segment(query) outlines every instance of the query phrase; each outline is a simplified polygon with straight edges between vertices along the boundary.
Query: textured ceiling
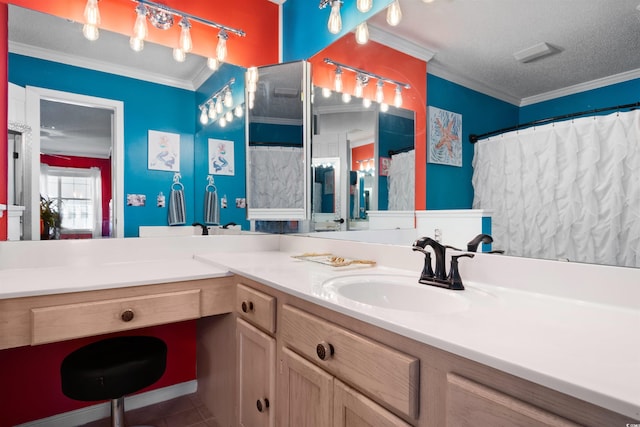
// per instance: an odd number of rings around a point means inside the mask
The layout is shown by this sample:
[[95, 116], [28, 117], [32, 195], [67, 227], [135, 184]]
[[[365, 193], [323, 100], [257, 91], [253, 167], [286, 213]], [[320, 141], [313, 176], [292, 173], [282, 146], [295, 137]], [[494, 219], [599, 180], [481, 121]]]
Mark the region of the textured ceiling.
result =
[[[637, 9], [640, 0], [435, 0], [431, 3], [414, 0], [400, 0], [403, 16], [402, 23], [394, 28], [387, 25], [384, 12], [370, 20], [373, 25], [435, 54], [428, 64], [428, 72], [471, 84], [475, 88], [517, 104], [553, 97], [554, 92], [624, 73], [640, 78], [640, 13]], [[544, 41], [560, 51], [556, 54], [525, 64], [515, 61], [513, 53]]]

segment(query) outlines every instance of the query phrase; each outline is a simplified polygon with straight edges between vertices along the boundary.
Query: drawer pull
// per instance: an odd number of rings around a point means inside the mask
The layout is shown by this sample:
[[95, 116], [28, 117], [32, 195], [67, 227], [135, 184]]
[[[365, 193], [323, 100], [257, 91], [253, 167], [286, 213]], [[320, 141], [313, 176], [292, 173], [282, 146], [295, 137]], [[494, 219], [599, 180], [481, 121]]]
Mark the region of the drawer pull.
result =
[[327, 360], [332, 357], [334, 353], [334, 349], [333, 345], [325, 342], [320, 342], [316, 347], [316, 352], [318, 357], [322, 360]]
[[244, 313], [247, 313], [254, 310], [254, 306], [253, 302], [249, 301], [250, 302], [244, 301], [243, 301], [241, 305], [241, 308]]
[[259, 412], [263, 412], [265, 410], [269, 408], [269, 400], [266, 398], [262, 399], [264, 400], [257, 400], [256, 405]]
[[132, 321], [135, 315], [133, 310], [131, 309], [126, 309], [121, 313], [121, 317], [122, 321], [127, 322]]

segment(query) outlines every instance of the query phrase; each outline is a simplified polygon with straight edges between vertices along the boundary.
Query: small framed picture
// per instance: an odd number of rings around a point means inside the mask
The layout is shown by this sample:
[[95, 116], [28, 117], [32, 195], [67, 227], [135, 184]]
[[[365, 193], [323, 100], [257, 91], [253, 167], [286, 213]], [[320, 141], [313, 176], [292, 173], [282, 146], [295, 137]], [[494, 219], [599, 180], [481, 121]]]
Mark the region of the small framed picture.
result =
[[149, 130], [148, 133], [148, 169], [153, 170], [157, 170], [179, 172], [180, 168], [180, 135], [172, 133]]

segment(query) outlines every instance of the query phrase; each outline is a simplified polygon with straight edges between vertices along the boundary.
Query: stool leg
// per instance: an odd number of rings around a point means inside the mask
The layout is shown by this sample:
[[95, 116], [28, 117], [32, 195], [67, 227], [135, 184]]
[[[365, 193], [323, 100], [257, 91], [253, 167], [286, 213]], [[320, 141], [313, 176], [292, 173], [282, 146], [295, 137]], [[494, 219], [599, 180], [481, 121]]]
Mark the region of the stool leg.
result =
[[111, 427], [125, 427], [124, 420], [124, 397], [119, 398], [111, 400], [111, 422], [112, 420]]

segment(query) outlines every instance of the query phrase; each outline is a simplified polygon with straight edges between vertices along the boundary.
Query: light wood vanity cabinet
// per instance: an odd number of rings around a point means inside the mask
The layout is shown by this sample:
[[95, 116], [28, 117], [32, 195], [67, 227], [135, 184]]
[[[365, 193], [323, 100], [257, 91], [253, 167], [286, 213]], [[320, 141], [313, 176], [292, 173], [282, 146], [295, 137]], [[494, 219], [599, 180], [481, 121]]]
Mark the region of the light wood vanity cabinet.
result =
[[[211, 411], [224, 420], [235, 409], [234, 422], [220, 422], [225, 425], [296, 427], [315, 427], [412, 426], [416, 427], [513, 426], [613, 426], [639, 422], [613, 412], [540, 385], [394, 333], [248, 279], [240, 278], [236, 296], [236, 315], [229, 324], [226, 317], [210, 323], [212, 331], [225, 337], [230, 328], [235, 335], [218, 342], [236, 339], [238, 346], [232, 361], [237, 373], [235, 386], [220, 381], [213, 395], [218, 406]], [[252, 314], [242, 311], [242, 301], [247, 301], [249, 295], [257, 308], [267, 302], [268, 315], [263, 317], [258, 310]], [[269, 399], [268, 417], [258, 418], [257, 401], [265, 398]], [[228, 370], [219, 362], [211, 365], [215, 372], [208, 380], [218, 381]], [[234, 402], [224, 401], [231, 387], [237, 390]], [[239, 422], [237, 406], [241, 406]]]
[[270, 334], [274, 334], [276, 329], [276, 298], [252, 288], [242, 283], [238, 283], [236, 293], [236, 311], [238, 315], [236, 329], [238, 384], [238, 425], [244, 427], [274, 427], [275, 423], [276, 349], [276, 339]]
[[[381, 426], [391, 425], [396, 426], [409, 425], [380, 405], [384, 405], [412, 419], [418, 418], [419, 360], [291, 306], [284, 305], [281, 311], [280, 334], [282, 351], [281, 384], [283, 389], [280, 395], [289, 396], [289, 402], [282, 402], [283, 426]], [[346, 386], [342, 381], [347, 382], [359, 390]], [[379, 403], [365, 397], [365, 392]]]

